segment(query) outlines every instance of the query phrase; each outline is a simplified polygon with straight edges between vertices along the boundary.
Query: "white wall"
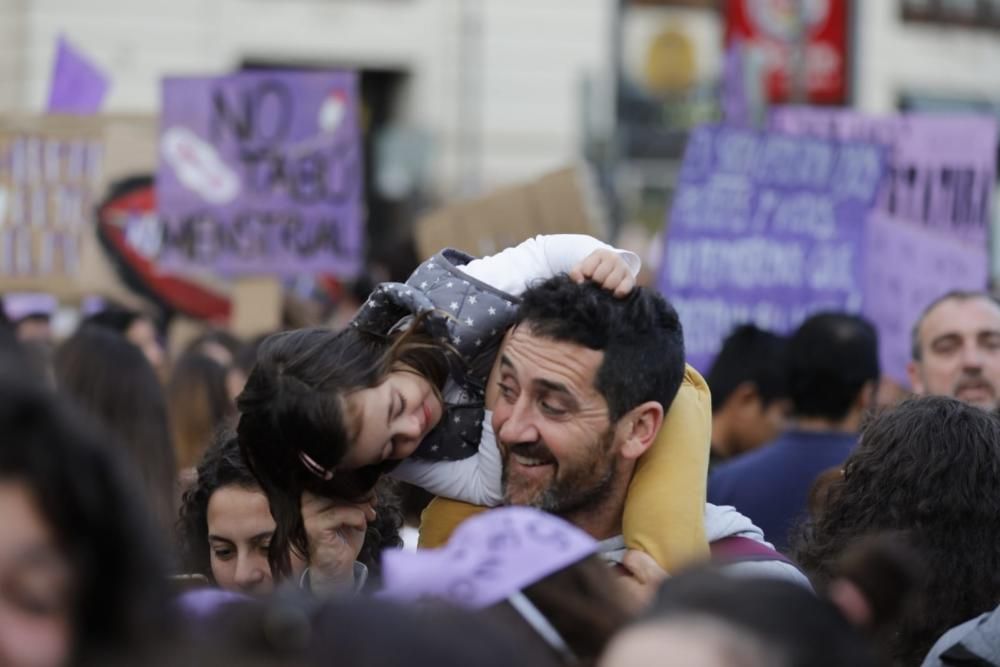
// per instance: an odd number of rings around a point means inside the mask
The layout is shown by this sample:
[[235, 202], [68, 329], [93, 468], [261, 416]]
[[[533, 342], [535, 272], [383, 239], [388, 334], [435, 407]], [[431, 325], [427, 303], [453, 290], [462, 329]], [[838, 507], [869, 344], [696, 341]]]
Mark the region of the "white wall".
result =
[[26, 66], [26, 57], [24, 45], [24, 35], [26, 26], [27, 0], [0, 0], [0, 109], [10, 109], [16, 107], [24, 95], [24, 73]]
[[[160, 76], [171, 74], [225, 72], [245, 58], [282, 59], [404, 69], [412, 74], [401, 119], [428, 132], [434, 143], [433, 185], [445, 196], [527, 178], [571, 160], [577, 155], [580, 131], [579, 86], [584, 74], [604, 72], [609, 63], [609, 30], [614, 0], [0, 0], [0, 110], [39, 111], [45, 103], [56, 36], [61, 32], [111, 74], [113, 83], [106, 110], [154, 113], [158, 106]], [[463, 32], [463, 25], [479, 26], [477, 31]]]
[[974, 30], [966, 28], [930, 26], [901, 20], [900, 0], [855, 0], [854, 4], [858, 13], [858, 56], [860, 65], [856, 70], [856, 100], [858, 108], [873, 112], [895, 111], [898, 97], [902, 93], [928, 93], [937, 96], [992, 100], [1000, 99], [1000, 33], [989, 30]]

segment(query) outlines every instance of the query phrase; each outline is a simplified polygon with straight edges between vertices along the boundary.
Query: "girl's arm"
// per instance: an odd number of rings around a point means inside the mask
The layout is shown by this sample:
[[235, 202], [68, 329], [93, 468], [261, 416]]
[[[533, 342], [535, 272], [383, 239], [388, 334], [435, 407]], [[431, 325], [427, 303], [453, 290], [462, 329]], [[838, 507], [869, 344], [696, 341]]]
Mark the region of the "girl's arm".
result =
[[502, 503], [501, 473], [502, 463], [491, 424], [492, 413], [487, 410], [484, 418], [481, 439], [477, 455], [457, 461], [430, 461], [412, 458], [403, 461], [390, 475], [395, 478], [425, 489], [435, 495], [493, 508]]
[[637, 275], [641, 267], [641, 261], [635, 253], [617, 249], [590, 236], [575, 234], [539, 235], [494, 255], [474, 260], [458, 268], [466, 274], [491, 286], [514, 296], [520, 295], [534, 282], [540, 279], [546, 279], [561, 273], [569, 273], [580, 266], [582, 262], [597, 250], [607, 250], [615, 252], [626, 264], [633, 278]]

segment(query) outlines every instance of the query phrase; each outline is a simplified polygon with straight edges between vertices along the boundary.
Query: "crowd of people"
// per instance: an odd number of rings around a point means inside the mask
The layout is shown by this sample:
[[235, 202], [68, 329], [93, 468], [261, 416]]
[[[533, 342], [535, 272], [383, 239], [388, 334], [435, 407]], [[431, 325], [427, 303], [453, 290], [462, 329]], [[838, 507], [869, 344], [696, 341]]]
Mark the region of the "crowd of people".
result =
[[685, 363], [683, 330], [668, 296], [637, 284], [639, 257], [582, 235], [539, 236], [484, 259], [446, 250], [420, 264], [405, 283], [378, 284], [345, 326], [290, 330], [247, 341], [212, 330], [170, 355], [151, 315], [108, 304], [85, 317], [70, 337], [54, 341], [49, 297], [3, 294], [0, 351], [0, 664], [16, 666], [109, 665], [564, 665], [733, 667], [1000, 665], [1000, 328], [1000, 304], [989, 293], [952, 292], [929, 304], [913, 330], [908, 398], [899, 402], [882, 394], [877, 331], [864, 317], [840, 312], [816, 312], [787, 336], [743, 324], [725, 340], [705, 378]]

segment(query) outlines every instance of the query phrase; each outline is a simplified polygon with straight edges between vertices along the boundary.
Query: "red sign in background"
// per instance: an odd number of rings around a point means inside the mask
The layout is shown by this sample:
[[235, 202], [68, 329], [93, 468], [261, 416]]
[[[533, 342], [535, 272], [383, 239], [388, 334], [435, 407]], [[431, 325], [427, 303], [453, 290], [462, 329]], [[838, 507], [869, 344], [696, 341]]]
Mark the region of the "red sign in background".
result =
[[774, 103], [789, 102], [792, 87], [793, 61], [800, 7], [802, 12], [806, 30], [806, 83], [807, 99], [802, 101], [821, 104], [844, 104], [847, 99], [848, 57], [847, 34], [848, 0], [726, 0], [726, 46], [738, 40], [763, 51], [765, 85], [768, 101]]

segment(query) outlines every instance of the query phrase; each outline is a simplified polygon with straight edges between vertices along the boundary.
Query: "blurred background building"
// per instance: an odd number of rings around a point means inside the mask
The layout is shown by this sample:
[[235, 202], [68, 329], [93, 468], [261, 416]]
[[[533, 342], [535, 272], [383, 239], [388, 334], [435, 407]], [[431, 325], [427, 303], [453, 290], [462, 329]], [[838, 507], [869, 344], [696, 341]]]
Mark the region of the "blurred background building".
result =
[[[795, 102], [851, 107], [866, 112], [970, 109], [1000, 111], [1000, 0], [0, 0], [0, 112], [38, 113], [44, 108], [58, 35], [65, 35], [111, 77], [112, 86], [103, 111], [156, 115], [160, 104], [160, 79], [167, 75], [211, 75], [249, 68], [351, 68], [361, 72], [369, 245], [395, 249], [409, 241], [415, 219], [442, 203], [488, 192], [585, 159], [595, 170], [612, 231], [625, 232], [624, 244], [649, 248], [652, 261], [660, 244], [648, 241], [662, 229], [687, 133], [693, 126], [722, 117], [727, 90], [738, 81], [750, 121], [761, 118], [764, 103]], [[744, 45], [733, 61], [735, 41]]]

